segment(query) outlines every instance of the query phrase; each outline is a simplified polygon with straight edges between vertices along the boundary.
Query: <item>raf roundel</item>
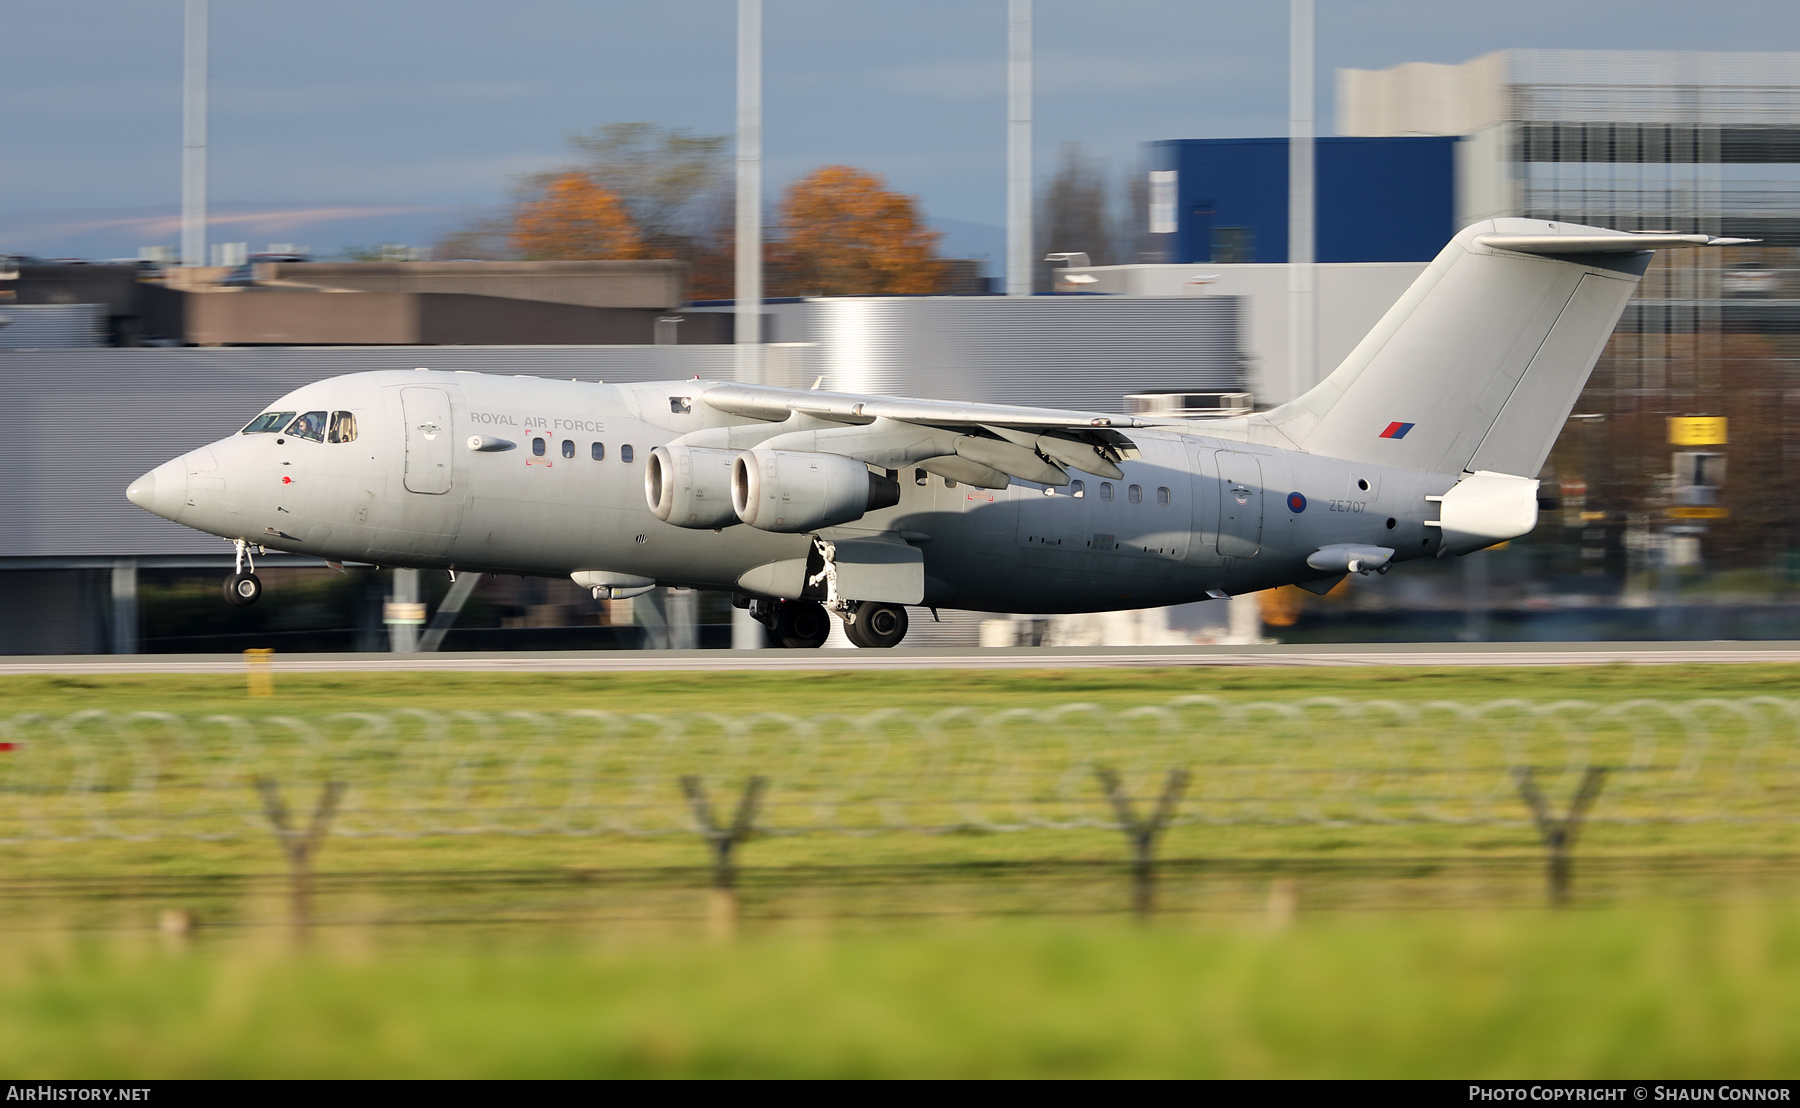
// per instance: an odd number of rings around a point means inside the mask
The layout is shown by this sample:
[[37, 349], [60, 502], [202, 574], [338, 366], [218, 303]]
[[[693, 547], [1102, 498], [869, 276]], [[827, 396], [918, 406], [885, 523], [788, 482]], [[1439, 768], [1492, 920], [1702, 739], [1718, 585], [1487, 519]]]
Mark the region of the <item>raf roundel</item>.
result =
[[1287, 498], [1287, 504], [1291, 511], [1297, 514], [1305, 510], [1307, 502], [1305, 497], [1300, 492], [1296, 491], [1290, 493]]

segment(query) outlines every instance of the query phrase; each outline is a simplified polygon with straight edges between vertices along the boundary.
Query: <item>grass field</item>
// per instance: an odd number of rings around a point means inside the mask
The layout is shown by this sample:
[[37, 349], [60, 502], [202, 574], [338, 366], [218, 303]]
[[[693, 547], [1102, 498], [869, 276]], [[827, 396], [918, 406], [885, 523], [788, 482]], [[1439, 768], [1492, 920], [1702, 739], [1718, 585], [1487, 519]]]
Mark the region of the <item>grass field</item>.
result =
[[1022, 671], [908, 671], [763, 675], [743, 673], [541, 674], [371, 674], [277, 675], [273, 698], [251, 700], [242, 679], [208, 675], [58, 676], [0, 676], [0, 711], [65, 711], [93, 707], [122, 711], [332, 711], [417, 706], [483, 709], [601, 708], [619, 711], [684, 712], [723, 711], [853, 712], [883, 707], [972, 703], [995, 707], [1085, 701], [1117, 706], [1157, 703], [1184, 694], [1208, 693], [1251, 700], [1330, 695], [1369, 698], [1485, 700], [1506, 697], [1620, 700], [1649, 695], [1673, 698], [1787, 695], [1800, 691], [1800, 675], [1786, 665], [1618, 665], [1560, 667], [1324, 668], [1141, 668]]
[[[102, 823], [127, 833], [206, 801], [205, 781], [228, 781], [249, 811], [248, 774], [304, 767], [284, 780], [294, 807], [309, 808], [323, 763], [294, 760], [305, 744], [270, 740], [247, 762], [205, 731], [146, 801], [140, 764], [100, 725], [32, 751], [47, 771], [0, 762], [0, 824], [27, 810], [71, 834], [0, 846], [0, 1076], [1164, 1075], [1269, 1076], [1792, 1076], [1800, 1066], [1800, 787], [1800, 749], [1785, 732], [1749, 745], [1722, 708], [1706, 761], [1672, 731], [1647, 753], [1628, 727], [1573, 736], [1549, 726], [1527, 737], [1527, 753], [1560, 773], [1571, 741], [1603, 763], [1637, 757], [1680, 789], [1609, 782], [1600, 816], [1705, 801], [1730, 819], [1599, 821], [1581, 839], [1575, 911], [1543, 911], [1542, 851], [1497, 750], [1478, 735], [1465, 744], [1462, 794], [1440, 766], [1445, 720], [1385, 723], [1347, 747], [1335, 730], [1185, 716], [1174, 732], [1106, 726], [1123, 711], [1203, 693], [1233, 702], [1499, 700], [1612, 702], [1800, 695], [1794, 669], [1779, 666], [1607, 667], [1530, 670], [1135, 670], [777, 675], [279, 675], [274, 697], [247, 698], [242, 680], [208, 676], [0, 678], [0, 718], [143, 712], [321, 720], [340, 712], [725, 714], [1034, 709], [1080, 701], [1103, 709], [1060, 730], [1029, 714], [998, 726], [985, 714], [936, 745], [896, 733], [878, 753], [777, 731], [735, 762], [717, 735], [652, 764], [664, 833], [523, 834], [494, 814], [522, 796], [532, 814], [557, 808], [579, 756], [560, 736], [527, 757], [530, 728], [435, 755], [403, 733], [335, 763], [354, 780], [343, 827], [366, 832], [407, 781], [456, 763], [473, 784], [433, 801], [500, 820], [481, 833], [332, 836], [320, 852], [311, 943], [291, 945], [279, 848], [241, 818], [223, 838], [89, 833]], [[1198, 819], [1167, 832], [1157, 919], [1133, 925], [1124, 838], [1103, 826], [768, 835], [745, 844], [736, 939], [708, 940], [705, 848], [683, 827], [675, 773], [704, 768], [720, 792], [755, 771], [777, 778], [769, 820], [803, 829], [821, 788], [871, 765], [929, 825], [942, 799], [992, 786], [985, 813], [1018, 798], [1109, 819], [1084, 758], [1116, 760], [1146, 794], [1171, 760], [1192, 762]], [[1481, 808], [1466, 822], [1385, 818], [1440, 785]], [[843, 797], [835, 819], [880, 822], [874, 792]], [[191, 910], [202, 926], [186, 939], [156, 933], [159, 912]], [[607, 747], [624, 778], [653, 728]], [[1300, 907], [1285, 926], [1265, 919], [1286, 888]], [[1571, 771], [1545, 779], [1561, 801]], [[1315, 815], [1287, 820], [1318, 793]]]
[[398, 948], [391, 938], [339, 932], [307, 954], [197, 948], [171, 954], [154, 943], [63, 939], [11, 944], [0, 958], [0, 1073], [7, 1077], [1038, 1076], [1776, 1078], [1800, 1072], [1800, 914], [1791, 903], [1750, 902], [1703, 907], [1648, 907], [1572, 913], [1508, 912], [1308, 914], [1279, 930], [1256, 918], [1143, 928], [1117, 922], [983, 921], [865, 933], [781, 932], [720, 944], [629, 934], [523, 945], [427, 939]]
[[[1299, 722], [1262, 714], [1229, 722], [1205, 707], [1155, 718], [1120, 715], [1200, 693], [1231, 703], [1287, 704], [1336, 695], [1355, 703], [1438, 700], [1620, 703], [1643, 697], [1732, 701], [1800, 692], [1790, 669], [1781, 666], [1398, 670], [1154, 670], [780, 675], [321, 675], [278, 678], [275, 696], [249, 698], [240, 680], [213, 676], [0, 678], [0, 719], [19, 720], [25, 748], [0, 756], [0, 839], [10, 838], [3, 873], [11, 879], [256, 874], [280, 869], [249, 779], [273, 776], [304, 815], [328, 776], [350, 783], [344, 810], [317, 866], [326, 873], [625, 870], [704, 865], [678, 775], [701, 774], [723, 815], [751, 773], [772, 781], [743, 863], [757, 868], [1122, 862], [1124, 845], [1091, 766], [1118, 766], [1144, 810], [1171, 766], [1193, 770], [1180, 824], [1160, 844], [1163, 858], [1226, 860], [1535, 860], [1541, 848], [1510, 778], [1510, 758], [1541, 766], [1558, 805], [1572, 788], [1570, 751], [1599, 764], [1645, 768], [1613, 776], [1581, 849], [1586, 858], [1784, 859], [1800, 851], [1800, 747], [1791, 722], [1756, 745], [1744, 719], [1715, 709], [1702, 742], [1663, 719], [1649, 749], [1628, 720], [1588, 729], [1535, 725], [1521, 738], [1472, 729], [1441, 713], [1408, 722], [1383, 709], [1349, 722], [1325, 710]], [[766, 713], [823, 721], [811, 734], [777, 722], [737, 738], [702, 720], [670, 743], [657, 719]], [[175, 712], [186, 738], [151, 719], [127, 743], [104, 717], [60, 733], [53, 720], [91, 713]], [[890, 707], [911, 718], [968, 709], [934, 732], [856, 722], [862, 713]], [[620, 734], [566, 712], [601, 710], [629, 726]], [[395, 726], [370, 740], [354, 712], [376, 712]], [[311, 721], [332, 738], [309, 744], [282, 720]], [[247, 721], [238, 734], [202, 722], [213, 712]], [[456, 724], [435, 739], [413, 710]], [[1046, 720], [1043, 711], [1075, 701], [1095, 706]], [[451, 717], [477, 711], [493, 730]]]

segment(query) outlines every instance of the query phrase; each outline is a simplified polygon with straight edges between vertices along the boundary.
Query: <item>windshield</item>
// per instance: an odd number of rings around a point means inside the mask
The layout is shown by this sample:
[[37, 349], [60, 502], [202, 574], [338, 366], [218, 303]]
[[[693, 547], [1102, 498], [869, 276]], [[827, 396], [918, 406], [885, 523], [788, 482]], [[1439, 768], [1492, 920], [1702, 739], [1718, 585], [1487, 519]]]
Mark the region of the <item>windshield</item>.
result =
[[287, 433], [292, 436], [317, 442], [324, 442], [327, 420], [327, 413], [323, 411], [302, 413], [289, 427]]
[[242, 429], [241, 434], [248, 434], [273, 433], [279, 431], [286, 422], [293, 417], [295, 413], [291, 411], [271, 411], [258, 416]]

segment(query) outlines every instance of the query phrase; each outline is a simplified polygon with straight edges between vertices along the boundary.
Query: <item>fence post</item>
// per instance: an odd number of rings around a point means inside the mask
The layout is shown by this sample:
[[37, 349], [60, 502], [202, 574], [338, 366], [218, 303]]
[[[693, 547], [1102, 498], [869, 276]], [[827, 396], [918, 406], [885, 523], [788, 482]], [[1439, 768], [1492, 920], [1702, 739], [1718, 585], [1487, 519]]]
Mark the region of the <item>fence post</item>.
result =
[[713, 882], [709, 904], [709, 928], [716, 937], [729, 937], [735, 930], [738, 906], [735, 888], [734, 849], [750, 836], [768, 778], [752, 775], [747, 781], [735, 815], [729, 825], [718, 824], [699, 775], [690, 775], [680, 777], [680, 785], [690, 804], [704, 840], [713, 855]]
[[1131, 849], [1135, 912], [1146, 919], [1154, 910], [1154, 851], [1156, 840], [1173, 816], [1189, 778], [1189, 770], [1179, 767], [1170, 770], [1160, 799], [1152, 815], [1146, 820], [1139, 819], [1117, 773], [1110, 767], [1096, 764], [1095, 772], [1114, 809]]
[[1566, 814], [1559, 819], [1551, 814], [1548, 803], [1535, 781], [1531, 767], [1517, 767], [1514, 772], [1521, 795], [1531, 811], [1538, 830], [1548, 852], [1548, 891], [1551, 904], [1560, 908], [1569, 902], [1572, 882], [1571, 854], [1586, 815], [1599, 796], [1607, 769], [1595, 766], [1587, 769]]
[[310, 922], [310, 889], [311, 863], [321, 844], [347, 785], [340, 781], [327, 781], [309, 826], [302, 832], [290, 825], [290, 817], [275, 780], [260, 776], [254, 782], [263, 801], [265, 812], [272, 825], [289, 864], [290, 886], [290, 923], [296, 938], [304, 938]]

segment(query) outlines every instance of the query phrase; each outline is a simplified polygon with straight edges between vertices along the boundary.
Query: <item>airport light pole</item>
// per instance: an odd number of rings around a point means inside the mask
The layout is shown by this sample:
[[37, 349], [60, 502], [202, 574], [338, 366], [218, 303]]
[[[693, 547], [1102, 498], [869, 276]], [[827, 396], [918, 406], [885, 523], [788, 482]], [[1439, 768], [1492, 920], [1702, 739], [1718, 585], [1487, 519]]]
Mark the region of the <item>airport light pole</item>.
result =
[[186, 266], [206, 265], [207, 216], [208, 36], [209, 0], [186, 0], [183, 106], [182, 206], [181, 263]]
[[[758, 384], [763, 383], [762, 316], [763, 299], [761, 182], [762, 166], [762, 0], [738, 0], [738, 69], [736, 163], [735, 330], [736, 376], [739, 383]], [[765, 646], [765, 629], [746, 608], [732, 608], [732, 648], [755, 649]]]
[[1290, 0], [1289, 239], [1288, 243], [1289, 310], [1288, 314], [1289, 398], [1295, 398], [1314, 384], [1316, 353], [1315, 321], [1316, 317], [1315, 286], [1314, 6], [1312, 0]]
[[1006, 290], [1009, 296], [1030, 296], [1032, 289], [1033, 256], [1032, 199], [1032, 0], [1009, 0], [1008, 77], [1007, 269]]
[[762, 384], [761, 320], [763, 295], [762, 240], [762, 80], [761, 76], [762, 0], [738, 0], [738, 65], [736, 166], [735, 336], [737, 376], [740, 383]]

